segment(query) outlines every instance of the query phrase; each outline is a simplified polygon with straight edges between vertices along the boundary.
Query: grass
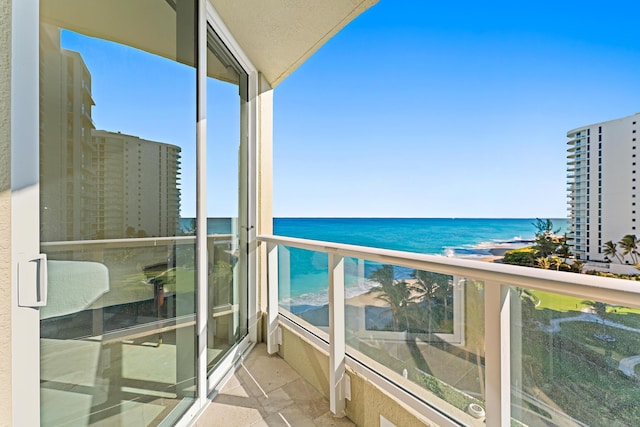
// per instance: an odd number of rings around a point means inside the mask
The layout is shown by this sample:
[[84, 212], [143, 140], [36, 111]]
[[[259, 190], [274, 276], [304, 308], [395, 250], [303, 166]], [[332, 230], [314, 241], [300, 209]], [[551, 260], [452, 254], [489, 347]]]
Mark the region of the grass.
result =
[[[560, 294], [532, 290], [531, 293], [535, 295], [540, 301], [535, 308], [540, 310], [547, 309], [554, 311], [564, 313], [571, 312], [578, 312], [589, 306], [583, 303], [584, 299]], [[623, 307], [615, 307], [616, 313], [611, 313], [610, 316], [618, 315], [618, 321], [628, 326], [640, 328], [640, 317], [634, 319], [623, 317], [628, 314], [633, 314], [640, 315], [640, 309]], [[613, 320], [613, 317], [608, 317], [608, 319]], [[629, 325], [626, 321], [631, 322]]]
[[[540, 390], [563, 411], [575, 418], [592, 426], [627, 425], [640, 425], [640, 402], [638, 402], [638, 385], [636, 381], [627, 377], [617, 369], [619, 361], [623, 358], [640, 354], [640, 334], [612, 327], [606, 327], [606, 333], [614, 337], [616, 342], [608, 343], [598, 339], [593, 334], [603, 332], [602, 324], [583, 322], [564, 322], [559, 333], [552, 334], [534, 329], [526, 331], [527, 340], [522, 341], [523, 382], [527, 390]], [[554, 301], [554, 307], [567, 311], [571, 300], [564, 298]], [[534, 312], [535, 318], [543, 318], [552, 305], [545, 305], [546, 309]], [[629, 313], [625, 313], [619, 317], [632, 318]]]

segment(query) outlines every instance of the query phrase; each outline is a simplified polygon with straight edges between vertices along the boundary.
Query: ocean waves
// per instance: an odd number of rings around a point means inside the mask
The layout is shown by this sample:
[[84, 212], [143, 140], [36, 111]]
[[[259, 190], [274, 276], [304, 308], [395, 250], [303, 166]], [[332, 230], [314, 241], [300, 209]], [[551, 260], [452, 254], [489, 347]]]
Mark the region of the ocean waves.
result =
[[484, 242], [478, 244], [455, 247], [446, 246], [443, 250], [443, 255], [448, 257], [465, 258], [482, 258], [499, 256], [503, 256], [505, 252], [509, 250], [518, 249], [532, 245], [533, 243], [533, 239], [523, 239], [519, 237], [514, 237], [513, 239]]

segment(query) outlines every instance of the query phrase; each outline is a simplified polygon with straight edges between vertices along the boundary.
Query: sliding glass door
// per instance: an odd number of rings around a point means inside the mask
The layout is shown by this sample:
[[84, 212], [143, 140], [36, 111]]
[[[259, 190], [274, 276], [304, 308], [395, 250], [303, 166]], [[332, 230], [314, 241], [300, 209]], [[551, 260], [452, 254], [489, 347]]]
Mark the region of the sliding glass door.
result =
[[[208, 27], [206, 80], [198, 80], [197, 42], [198, 28], [198, 0], [164, 0], [89, 2], [81, 0], [40, 0], [39, 116], [40, 236], [41, 252], [47, 255], [48, 292], [46, 305], [39, 309], [41, 425], [170, 425], [184, 415], [202, 394], [205, 371], [214, 369], [236, 344], [247, 337], [247, 188], [247, 75], [228, 52], [212, 28]], [[199, 231], [198, 205], [206, 202], [206, 235]], [[207, 138], [196, 134], [196, 121], [208, 117]], [[199, 248], [206, 248], [207, 269], [198, 269]], [[208, 115], [196, 111], [205, 96]], [[206, 157], [205, 173], [198, 164], [198, 157]], [[207, 341], [206, 353], [196, 343]], [[198, 195], [197, 188], [208, 188]]]
[[207, 205], [208, 262], [207, 370], [211, 371], [236, 343], [247, 335], [247, 259], [240, 254], [245, 245], [248, 227], [246, 196], [246, 166], [246, 113], [248, 76], [234, 58], [222, 47], [222, 43], [213, 28], [209, 26], [207, 34]]

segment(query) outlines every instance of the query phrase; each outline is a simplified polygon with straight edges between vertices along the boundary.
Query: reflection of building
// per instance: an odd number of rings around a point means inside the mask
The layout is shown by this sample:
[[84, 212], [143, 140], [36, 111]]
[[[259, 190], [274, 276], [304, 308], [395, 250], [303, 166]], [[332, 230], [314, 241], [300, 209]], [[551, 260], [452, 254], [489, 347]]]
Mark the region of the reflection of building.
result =
[[91, 115], [91, 107], [94, 103], [91, 96], [91, 76], [79, 53], [60, 48], [60, 29], [42, 24], [41, 29], [40, 96], [42, 100], [40, 104], [40, 146], [41, 151], [40, 164], [42, 177], [41, 200], [42, 224], [47, 224], [41, 235], [44, 241], [64, 240], [78, 240], [92, 237], [96, 231], [96, 225], [93, 220], [96, 210], [94, 171], [93, 157], [94, 153], [91, 132], [94, 127]]
[[96, 131], [91, 115], [91, 108], [94, 103], [91, 93], [91, 75], [80, 53], [60, 48], [60, 29], [42, 24], [41, 37], [40, 91], [42, 100], [40, 109], [41, 173], [42, 177], [41, 206], [43, 230], [41, 236], [43, 241], [80, 240], [103, 238], [123, 238], [135, 235], [170, 236], [175, 234], [179, 216], [180, 199], [178, 185], [179, 163], [179, 148], [172, 145], [145, 140], [138, 137], [105, 131]]
[[571, 229], [568, 241], [577, 257], [582, 259], [604, 261], [603, 244], [608, 241], [618, 242], [625, 234], [637, 234], [638, 191], [637, 142], [637, 131], [640, 127], [640, 113], [632, 116], [585, 126], [568, 131], [568, 158], [567, 162], [570, 218]]
[[98, 207], [96, 219], [99, 238], [112, 238], [129, 237], [133, 235], [174, 236], [179, 217], [180, 198], [178, 186], [180, 148], [173, 145], [155, 142], [124, 134], [99, 130], [93, 132], [93, 140], [96, 150], [96, 168]]

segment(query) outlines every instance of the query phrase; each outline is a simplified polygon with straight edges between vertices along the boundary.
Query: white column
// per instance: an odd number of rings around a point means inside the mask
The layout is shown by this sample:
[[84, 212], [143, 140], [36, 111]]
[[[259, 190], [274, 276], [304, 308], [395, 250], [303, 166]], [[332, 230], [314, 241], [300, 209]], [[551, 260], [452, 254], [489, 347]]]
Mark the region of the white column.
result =
[[486, 395], [486, 426], [491, 427], [510, 426], [510, 408], [511, 404], [510, 381], [510, 290], [509, 286], [502, 286], [498, 283], [486, 281], [484, 290], [485, 296], [485, 373]]
[[205, 0], [199, 0], [197, 5], [198, 9], [197, 36], [197, 111], [196, 134], [196, 261], [196, 290], [197, 300], [196, 305], [198, 354], [196, 375], [197, 379], [197, 396], [202, 401], [207, 397], [207, 342], [208, 296], [207, 222], [206, 191], [206, 169], [207, 165], [206, 150], [207, 143], [206, 128], [206, 109], [207, 101], [206, 97], [207, 61], [207, 31], [206, 4]]
[[267, 243], [267, 262], [268, 286], [267, 293], [268, 297], [267, 308], [267, 352], [272, 355], [278, 351], [280, 343], [278, 325], [278, 289], [279, 285], [278, 256], [278, 244]]
[[345, 398], [343, 382], [345, 371], [345, 308], [344, 285], [344, 258], [333, 254], [329, 254], [329, 335], [330, 339], [329, 370], [330, 402], [330, 409], [333, 414], [340, 415], [344, 415], [345, 403]]

